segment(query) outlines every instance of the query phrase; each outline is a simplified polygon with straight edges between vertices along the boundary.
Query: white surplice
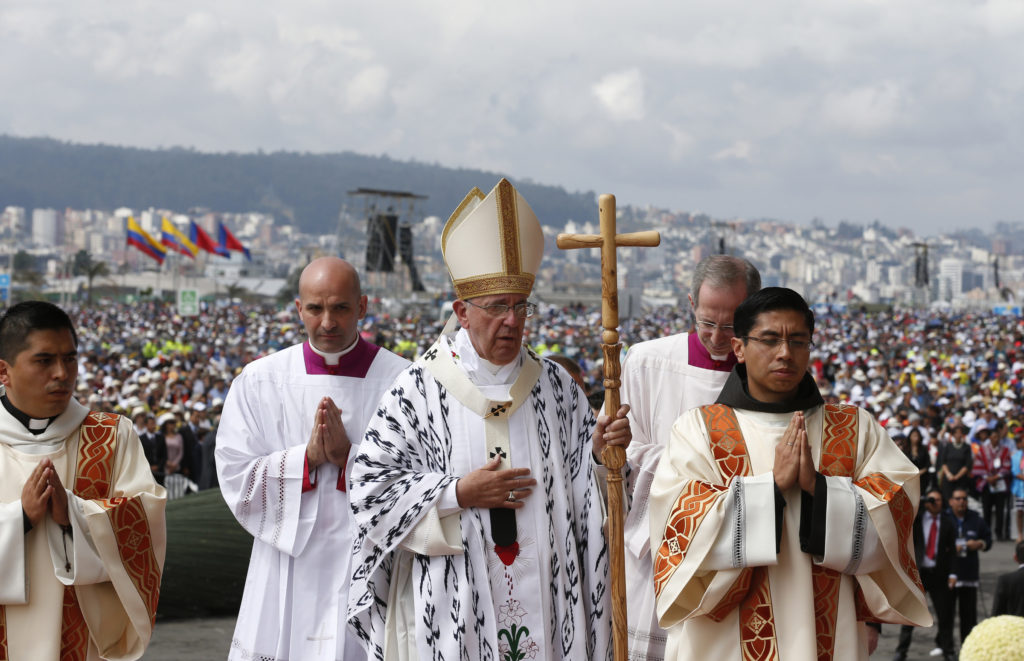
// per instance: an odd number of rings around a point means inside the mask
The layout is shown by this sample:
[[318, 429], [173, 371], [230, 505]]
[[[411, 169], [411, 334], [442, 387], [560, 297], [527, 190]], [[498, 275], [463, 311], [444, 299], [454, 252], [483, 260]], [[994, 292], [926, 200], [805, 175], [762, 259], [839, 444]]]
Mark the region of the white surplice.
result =
[[[366, 433], [352, 475], [352, 502], [358, 526], [349, 623], [367, 643], [371, 659], [406, 660], [607, 659], [610, 649], [606, 551], [602, 529], [602, 513], [592, 460], [590, 436], [594, 420], [582, 392], [561, 367], [523, 350], [517, 360], [501, 369], [480, 360], [463, 329], [454, 336], [444, 336], [395, 381]], [[486, 441], [505, 433], [487, 426], [500, 423], [508, 438], [500, 453], [512, 467], [528, 467], [538, 484], [515, 513], [516, 547], [499, 552], [492, 539], [490, 509], [460, 508], [454, 491], [457, 479], [484, 465], [495, 450]], [[449, 361], [444, 370], [429, 363], [433, 361]], [[462, 376], [448, 380], [457, 369]]]
[[356, 370], [357, 376], [308, 372], [305, 344], [296, 345], [249, 364], [231, 385], [217, 432], [216, 464], [223, 497], [242, 526], [255, 537], [245, 588], [228, 659], [297, 660], [364, 659], [359, 642], [346, 634], [345, 609], [347, 601], [350, 551], [353, 533], [347, 491], [338, 490], [339, 468], [327, 462], [315, 470], [316, 488], [303, 492], [305, 452], [320, 399], [329, 395], [341, 411], [343, 423], [353, 446], [347, 467], [350, 472], [357, 445], [381, 395], [409, 361], [382, 349], [369, 359], [365, 356], [372, 346], [360, 340], [352, 354], [342, 357], [343, 361], [373, 360], [365, 370]]
[[[852, 458], [850, 477], [821, 477], [812, 500], [796, 485], [783, 494], [780, 550], [776, 553], [776, 503], [772, 470], [775, 450], [793, 413], [769, 413], [733, 409], [746, 450], [737, 450], [735, 433], [715, 450], [701, 409], [691, 410], [678, 420], [652, 485], [650, 513], [659, 621], [669, 632], [666, 660], [766, 658], [807, 661], [823, 658], [866, 660], [867, 654], [863, 619], [928, 627], [931, 622], [914, 562], [911, 526], [918, 503], [918, 472], [868, 412], [852, 407], [841, 407], [849, 428], [837, 437]], [[818, 472], [827, 473], [830, 467], [822, 465], [823, 405], [805, 411], [807, 435]], [[801, 533], [821, 543], [821, 554], [802, 551]], [[749, 473], [729, 478], [729, 468], [747, 462]], [[813, 505], [820, 497], [828, 506]]]
[[630, 405], [629, 419], [633, 438], [626, 452], [630, 468], [626, 483], [629, 507], [624, 526], [626, 547], [625, 568], [628, 596], [628, 633], [629, 659], [637, 661], [660, 661], [664, 654], [666, 634], [657, 622], [650, 544], [648, 496], [658, 462], [669, 440], [673, 423], [688, 409], [714, 402], [729, 375], [734, 359], [715, 361], [700, 342], [696, 334], [682, 333], [636, 344], [629, 348], [622, 366], [621, 401]]
[[[57, 661], [64, 651], [70, 658], [140, 659], [152, 634], [166, 546], [164, 512], [166, 493], [154, 480], [139, 440], [129, 419], [111, 414], [93, 414], [75, 400], [39, 434], [33, 434], [0, 405], [0, 658]], [[43, 458], [51, 460], [67, 492], [71, 533], [66, 535], [49, 515], [25, 534], [20, 493], [29, 475]], [[78, 605], [65, 617], [65, 586], [72, 586]], [[77, 495], [83, 473], [93, 493]], [[98, 429], [112, 429], [110, 436]]]

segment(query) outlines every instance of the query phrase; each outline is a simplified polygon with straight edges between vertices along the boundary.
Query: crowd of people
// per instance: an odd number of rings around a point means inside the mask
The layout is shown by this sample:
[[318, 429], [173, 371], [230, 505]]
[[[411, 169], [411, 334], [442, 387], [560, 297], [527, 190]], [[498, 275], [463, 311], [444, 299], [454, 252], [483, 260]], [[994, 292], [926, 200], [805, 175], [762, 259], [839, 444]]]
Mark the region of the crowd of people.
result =
[[[813, 374], [826, 398], [855, 404], [870, 410], [922, 470], [922, 493], [938, 485], [948, 499], [954, 485], [966, 487], [983, 502], [985, 518], [997, 539], [1020, 538], [1024, 484], [1011, 473], [1018, 438], [1024, 437], [1024, 325], [1014, 316], [910, 312], [869, 314], [851, 313], [818, 316], [811, 362]], [[257, 305], [208, 306], [196, 317], [180, 317], [169, 303], [148, 302], [70, 309], [82, 336], [78, 400], [94, 409], [120, 412], [131, 418], [153, 454], [154, 473], [161, 477], [180, 472], [199, 485], [203, 477], [203, 458], [196, 446], [211, 436], [232, 379], [247, 363], [300, 341], [304, 333], [293, 310]], [[581, 365], [584, 383], [601, 390], [600, 309], [541, 305], [527, 329], [527, 341], [541, 355], [563, 354]], [[412, 360], [440, 333], [442, 323], [416, 315], [399, 318], [374, 313], [372, 301], [361, 331], [365, 338]], [[625, 353], [633, 343], [686, 331], [691, 323], [690, 310], [664, 307], [621, 324]], [[165, 448], [168, 428], [181, 436]]]
[[[1022, 539], [1024, 511], [1024, 352], [1024, 327], [1018, 318], [983, 314], [909, 311], [873, 314], [853, 312], [818, 316], [810, 370], [827, 401], [851, 402], [870, 411], [921, 471], [921, 494], [936, 490], [949, 505], [960, 488], [980, 505], [981, 520], [992, 539]], [[232, 380], [247, 363], [300, 341], [305, 332], [293, 310], [249, 304], [205, 307], [198, 317], [180, 317], [170, 303], [146, 302], [70, 310], [81, 335], [78, 399], [91, 409], [121, 412], [134, 422], [156, 480], [168, 487], [170, 498], [218, 485], [212, 458], [220, 412]], [[563, 355], [577, 363], [599, 409], [602, 357], [600, 346], [600, 309], [579, 306], [559, 307], [540, 304], [525, 337], [539, 355]], [[402, 318], [375, 314], [372, 301], [360, 330], [365, 338], [412, 360], [441, 331], [441, 323], [419, 313]], [[660, 308], [621, 323], [625, 354], [633, 343], [686, 331], [693, 322], [689, 309]], [[964, 577], [959, 587], [977, 587], [977, 577]]]
[[[457, 299], [445, 327], [429, 309], [397, 318], [374, 310], [351, 263], [321, 256], [303, 268], [293, 309], [211, 304], [192, 317], [158, 301], [62, 311], [43, 301], [16, 305], [0, 320], [0, 378], [8, 446], [55, 453], [33, 467], [8, 448], [23, 506], [2, 511], [2, 533], [51, 551], [57, 594], [65, 572], [78, 594], [77, 558], [92, 543], [74, 532], [86, 525], [63, 499], [62, 481], [74, 481], [74, 511], [100, 507], [114, 451], [130, 453], [131, 483], [143, 480], [155, 497], [151, 515], [129, 506], [137, 525], [162, 525], [163, 501], [215, 486], [255, 544], [229, 658], [490, 657], [610, 658], [611, 651], [654, 660], [804, 649], [835, 658], [861, 658], [877, 649], [881, 622], [903, 624], [896, 658], [904, 659], [914, 627], [932, 624], [922, 585], [938, 621], [937, 653], [954, 659], [953, 610], [959, 608], [961, 646], [976, 622], [981, 552], [1021, 531], [1024, 512], [1023, 332], [1017, 319], [992, 315], [812, 310], [797, 291], [766, 286], [750, 261], [722, 255], [709, 256], [696, 267], [687, 306], [660, 309], [622, 323], [621, 408], [601, 409], [602, 334], [598, 309], [544, 305], [532, 291], [544, 246], [541, 224], [512, 184], [502, 179], [488, 195], [472, 189], [446, 224], [441, 247]], [[622, 461], [626, 460], [624, 537], [606, 537], [600, 474]], [[625, 623], [614, 612], [626, 595], [608, 587], [609, 557], [625, 550], [630, 583], [648, 587]], [[58, 449], [79, 444], [80, 461], [65, 467]], [[52, 605], [30, 598], [26, 614]], [[139, 443], [115, 443], [115, 435], [138, 436]], [[999, 609], [1016, 601], [1000, 590]]]

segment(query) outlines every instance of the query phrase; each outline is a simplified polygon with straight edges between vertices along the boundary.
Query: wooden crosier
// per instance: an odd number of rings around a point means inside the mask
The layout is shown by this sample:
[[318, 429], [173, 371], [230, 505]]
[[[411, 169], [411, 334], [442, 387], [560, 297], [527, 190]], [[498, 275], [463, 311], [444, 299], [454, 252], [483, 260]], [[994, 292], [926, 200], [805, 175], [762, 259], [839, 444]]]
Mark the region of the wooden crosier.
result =
[[[614, 195], [604, 194], [599, 197], [600, 235], [561, 234], [556, 238], [559, 249], [600, 248], [602, 268], [602, 346], [604, 357], [604, 412], [613, 417], [620, 407], [619, 389], [621, 382], [618, 303], [616, 247], [654, 247], [660, 244], [660, 234], [654, 230], [616, 235], [616, 204]], [[623, 661], [627, 658], [627, 625], [624, 559], [622, 469], [625, 464], [625, 452], [621, 446], [606, 446], [602, 453], [602, 461], [607, 470], [608, 528], [612, 607], [614, 660]]]

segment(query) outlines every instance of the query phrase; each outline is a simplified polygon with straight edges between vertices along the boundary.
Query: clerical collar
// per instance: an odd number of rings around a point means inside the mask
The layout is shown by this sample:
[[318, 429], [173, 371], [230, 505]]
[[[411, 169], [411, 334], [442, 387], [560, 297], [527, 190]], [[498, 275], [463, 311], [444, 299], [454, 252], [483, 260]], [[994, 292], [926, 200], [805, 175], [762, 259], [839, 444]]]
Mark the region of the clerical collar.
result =
[[746, 365], [738, 362], [734, 367], [720, 393], [716, 402], [738, 409], [769, 413], [786, 413], [807, 410], [825, 403], [810, 373], [805, 374], [799, 385], [796, 395], [787, 401], [777, 403], [763, 402], [752, 397], [749, 392], [746, 369]]
[[0, 397], [0, 401], [8, 412], [21, 423], [31, 433], [37, 435], [42, 433], [57, 416], [43, 419], [35, 419], [15, 407], [5, 394]]
[[333, 353], [321, 351], [309, 341], [308, 343], [312, 351], [324, 359], [325, 364], [329, 365], [337, 365], [341, 357], [347, 354], [353, 350], [357, 344], [359, 339], [358, 333], [350, 346], [338, 352]]
[[[364, 379], [380, 347], [367, 342], [358, 336], [352, 346], [337, 354], [325, 354], [319, 351], [307, 341], [303, 343], [303, 357], [307, 374], [314, 375], [333, 375], [360, 378]], [[324, 355], [331, 356], [337, 356], [337, 364], [329, 364]]]
[[726, 356], [722, 357], [718, 357], [712, 356], [700, 340], [698, 333], [694, 332], [689, 334], [688, 341], [688, 364], [697, 367], [717, 371], [726, 372], [730, 371], [737, 362], [735, 354], [731, 352]]

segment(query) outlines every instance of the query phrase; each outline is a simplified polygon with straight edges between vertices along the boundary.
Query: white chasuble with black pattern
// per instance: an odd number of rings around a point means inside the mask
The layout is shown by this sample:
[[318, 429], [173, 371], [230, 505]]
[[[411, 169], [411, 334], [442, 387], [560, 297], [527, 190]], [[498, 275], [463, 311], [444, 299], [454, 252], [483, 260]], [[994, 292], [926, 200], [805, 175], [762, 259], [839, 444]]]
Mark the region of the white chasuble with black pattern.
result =
[[[349, 614], [350, 624], [368, 644], [370, 659], [534, 659], [607, 658], [609, 632], [606, 587], [607, 559], [601, 527], [601, 510], [589, 455], [593, 415], [563, 369], [524, 350], [512, 368], [486, 376], [470, 344], [445, 335], [393, 384], [370, 425], [353, 468], [352, 502], [359, 527]], [[512, 517], [492, 518], [490, 509], [449, 509], [453, 481], [484, 465], [492, 455], [501, 458], [501, 468], [528, 467], [538, 483], [520, 510], [499, 509]]]

